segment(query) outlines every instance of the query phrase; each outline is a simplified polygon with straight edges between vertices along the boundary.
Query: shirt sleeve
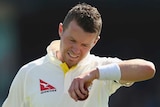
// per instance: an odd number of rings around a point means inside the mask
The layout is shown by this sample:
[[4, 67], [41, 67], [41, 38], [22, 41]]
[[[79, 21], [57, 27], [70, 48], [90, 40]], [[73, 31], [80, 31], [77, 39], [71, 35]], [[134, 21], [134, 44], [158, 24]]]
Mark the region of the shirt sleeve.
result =
[[24, 87], [25, 73], [23, 69], [20, 69], [13, 80], [10, 87], [8, 95], [4, 102], [3, 101], [2, 107], [28, 107], [25, 105], [24, 96]]

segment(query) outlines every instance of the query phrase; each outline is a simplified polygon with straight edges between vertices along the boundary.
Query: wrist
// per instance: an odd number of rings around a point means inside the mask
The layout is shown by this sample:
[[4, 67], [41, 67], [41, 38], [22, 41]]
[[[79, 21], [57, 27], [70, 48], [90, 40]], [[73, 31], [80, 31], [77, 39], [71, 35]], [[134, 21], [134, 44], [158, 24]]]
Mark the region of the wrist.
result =
[[101, 80], [120, 80], [121, 78], [121, 73], [119, 65], [116, 63], [111, 63], [111, 64], [100, 66], [97, 67], [97, 69], [99, 72], [98, 79]]
[[94, 79], [99, 79], [99, 72], [98, 68], [96, 68], [91, 71], [93, 72], [90, 72], [90, 76], [91, 74], [94, 81]]

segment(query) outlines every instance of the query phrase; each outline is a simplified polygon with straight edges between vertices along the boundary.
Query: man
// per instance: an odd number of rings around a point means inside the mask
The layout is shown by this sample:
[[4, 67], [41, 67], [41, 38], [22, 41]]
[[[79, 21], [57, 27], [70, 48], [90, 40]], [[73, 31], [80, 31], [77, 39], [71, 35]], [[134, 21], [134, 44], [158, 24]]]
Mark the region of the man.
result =
[[82, 4], [78, 4], [71, 9], [66, 16], [63, 23], [60, 23], [58, 31], [60, 40], [56, 40], [51, 43], [47, 48], [47, 55], [42, 57], [23, 66], [19, 71], [13, 81], [7, 98], [4, 103], [2, 107], [108, 107], [108, 103], [110, 95], [114, 93], [118, 89], [122, 86], [131, 86], [135, 82], [147, 80], [153, 78], [155, 74], [155, 67], [153, 63], [149, 61], [142, 59], [138, 59], [122, 60], [118, 58], [102, 57], [96, 56], [90, 53], [90, 51], [96, 44], [100, 38], [100, 34], [102, 26], [102, 20], [100, 14], [96, 8], [84, 3], [80, 3]]

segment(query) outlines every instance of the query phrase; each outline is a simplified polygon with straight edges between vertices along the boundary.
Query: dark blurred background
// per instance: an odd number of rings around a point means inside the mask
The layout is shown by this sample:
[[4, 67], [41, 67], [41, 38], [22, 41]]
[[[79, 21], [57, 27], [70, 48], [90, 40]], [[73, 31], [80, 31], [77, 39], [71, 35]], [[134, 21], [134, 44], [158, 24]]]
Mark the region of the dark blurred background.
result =
[[64, 17], [72, 6], [79, 2], [84, 2], [88, 3], [97, 7], [101, 14], [103, 19], [103, 27], [101, 35], [101, 38], [99, 42], [91, 52], [97, 54], [95, 55], [118, 57], [122, 59], [137, 58], [143, 58], [148, 60], [153, 61], [156, 66], [157, 71], [155, 77], [149, 80], [141, 82], [136, 83], [132, 86], [128, 88], [124, 87], [120, 88], [117, 92], [110, 97], [110, 101], [109, 103], [110, 107], [160, 107], [160, 72], [159, 74], [160, 66], [159, 67], [160, 59], [160, 44], [159, 40], [160, 32], [160, 0], [82, 0], [17, 0], [1, 0], [0, 3], [0, 105], [7, 96], [9, 89], [11, 83], [14, 77], [21, 66], [46, 54], [46, 48], [50, 43], [53, 39], [59, 39], [58, 34], [58, 27], [59, 23], [63, 21]]

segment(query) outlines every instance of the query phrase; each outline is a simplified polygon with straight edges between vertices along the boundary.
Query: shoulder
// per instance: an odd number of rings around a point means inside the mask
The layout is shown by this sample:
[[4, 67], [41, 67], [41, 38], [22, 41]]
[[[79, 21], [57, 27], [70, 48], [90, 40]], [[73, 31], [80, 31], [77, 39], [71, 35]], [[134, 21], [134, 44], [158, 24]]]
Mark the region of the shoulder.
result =
[[26, 74], [34, 69], [38, 69], [39, 67], [43, 67], [48, 61], [46, 58], [46, 56], [43, 56], [43, 57], [36, 59], [25, 64], [19, 69], [18, 74], [22, 75], [26, 75]]
[[89, 60], [103, 63], [116, 63], [122, 61], [121, 59], [117, 57], [113, 57], [101, 56], [96, 55], [92, 54], [90, 54], [88, 58], [88, 60], [91, 59]]

